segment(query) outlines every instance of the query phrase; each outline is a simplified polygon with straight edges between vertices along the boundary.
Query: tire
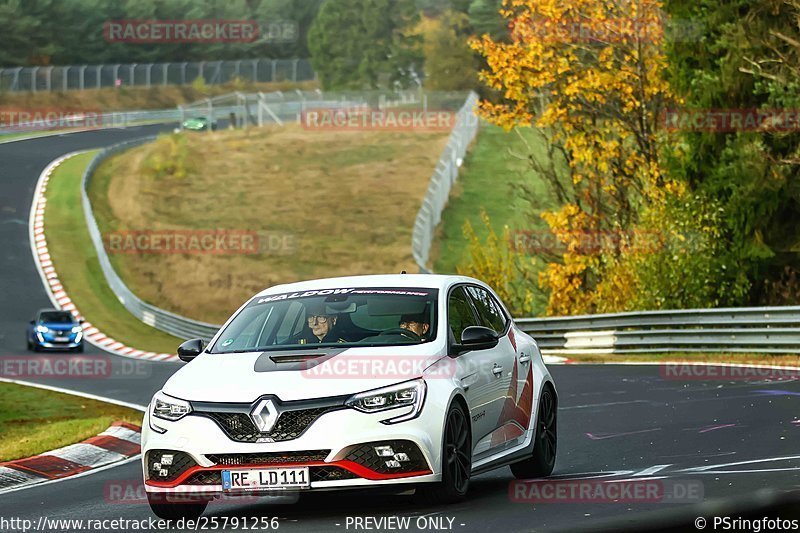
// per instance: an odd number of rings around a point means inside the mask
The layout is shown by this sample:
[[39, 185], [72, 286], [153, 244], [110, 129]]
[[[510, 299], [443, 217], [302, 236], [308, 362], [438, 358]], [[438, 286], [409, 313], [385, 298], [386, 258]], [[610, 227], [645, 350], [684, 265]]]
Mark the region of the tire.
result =
[[27, 351], [33, 351], [33, 345], [29, 338], [26, 338]]
[[186, 503], [169, 503], [162, 495], [147, 493], [148, 502], [153, 513], [158, 517], [166, 520], [195, 519], [201, 516], [207, 507], [208, 502]]
[[74, 348], [74, 351], [77, 353], [84, 353], [84, 345], [82, 342], [78, 347]]
[[471, 434], [468, 417], [465, 410], [460, 403], [454, 402], [448, 409], [443, 437], [442, 464], [442, 481], [437, 483], [430, 483], [418, 486], [415, 496], [422, 504], [436, 505], [457, 503], [465, 499], [469, 486], [472, 462], [472, 453]]
[[552, 389], [546, 386], [543, 391], [539, 404], [539, 410], [536, 423], [536, 433], [534, 439], [534, 446], [532, 454], [529, 458], [509, 466], [514, 476], [519, 479], [526, 479], [546, 477], [552, 473], [555, 463], [557, 448], [557, 405], [555, 395]]

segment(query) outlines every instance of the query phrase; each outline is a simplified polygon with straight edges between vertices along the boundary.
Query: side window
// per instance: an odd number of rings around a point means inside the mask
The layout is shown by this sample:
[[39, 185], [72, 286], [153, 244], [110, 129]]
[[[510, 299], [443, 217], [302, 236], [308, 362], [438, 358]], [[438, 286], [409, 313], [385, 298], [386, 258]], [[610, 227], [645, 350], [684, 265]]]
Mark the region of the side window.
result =
[[502, 333], [505, 329], [507, 320], [499, 304], [491, 294], [483, 288], [475, 286], [468, 286], [467, 291], [471, 298], [481, 320], [481, 324], [492, 329], [498, 333]]
[[458, 287], [450, 293], [448, 304], [448, 323], [457, 343], [461, 343], [461, 333], [466, 327], [471, 326], [478, 325], [471, 306], [466, 295], [461, 287]]

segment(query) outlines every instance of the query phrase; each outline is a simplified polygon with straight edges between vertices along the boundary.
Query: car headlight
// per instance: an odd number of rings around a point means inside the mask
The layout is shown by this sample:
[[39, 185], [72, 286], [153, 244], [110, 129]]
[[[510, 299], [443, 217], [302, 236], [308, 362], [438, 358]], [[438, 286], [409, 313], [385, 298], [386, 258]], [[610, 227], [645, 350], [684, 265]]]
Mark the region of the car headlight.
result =
[[73, 332], [71, 333], [79, 333], [82, 331], [82, 327], [80, 326], [74, 326], [71, 331]]
[[344, 404], [365, 413], [373, 413], [403, 407], [413, 407], [410, 413], [382, 421], [382, 423], [391, 424], [409, 420], [417, 417], [422, 409], [426, 392], [426, 384], [422, 378], [390, 386], [364, 392], [351, 396]]
[[160, 391], [154, 397], [151, 406], [151, 413], [154, 417], [172, 421], [176, 421], [185, 416], [191, 412], [191, 405], [186, 401], [169, 396]]
[[36, 331], [40, 333], [45, 333], [49, 331], [47, 327], [42, 325], [38, 325], [36, 328]]

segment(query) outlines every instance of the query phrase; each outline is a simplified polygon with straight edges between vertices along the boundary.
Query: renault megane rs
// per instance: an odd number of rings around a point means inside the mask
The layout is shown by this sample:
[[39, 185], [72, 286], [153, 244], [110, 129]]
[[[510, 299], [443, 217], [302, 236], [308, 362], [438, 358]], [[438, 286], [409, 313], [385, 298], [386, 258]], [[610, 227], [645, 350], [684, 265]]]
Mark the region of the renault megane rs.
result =
[[406, 274], [325, 279], [272, 287], [256, 295], [235, 312], [207, 345], [200, 339], [184, 342], [177, 353], [188, 364], [175, 373], [154, 396], [145, 415], [142, 438], [142, 464], [146, 490], [153, 513], [164, 518], [199, 516], [210, 500], [223, 495], [253, 495], [322, 490], [388, 487], [401, 492], [414, 488], [417, 496], [434, 503], [451, 503], [465, 498], [472, 475], [509, 465], [515, 477], [528, 478], [550, 475], [556, 458], [556, 388], [534, 340], [518, 328], [492, 288], [469, 277]]

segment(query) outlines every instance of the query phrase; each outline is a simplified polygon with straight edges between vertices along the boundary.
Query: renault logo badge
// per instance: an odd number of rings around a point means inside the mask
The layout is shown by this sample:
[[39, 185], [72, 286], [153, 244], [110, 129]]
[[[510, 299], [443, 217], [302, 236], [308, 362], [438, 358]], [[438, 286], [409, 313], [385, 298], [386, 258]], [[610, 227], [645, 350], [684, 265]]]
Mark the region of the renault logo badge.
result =
[[250, 416], [258, 430], [263, 433], [269, 432], [273, 427], [278, 417], [278, 412], [273, 400], [265, 399], [259, 402], [253, 409]]

